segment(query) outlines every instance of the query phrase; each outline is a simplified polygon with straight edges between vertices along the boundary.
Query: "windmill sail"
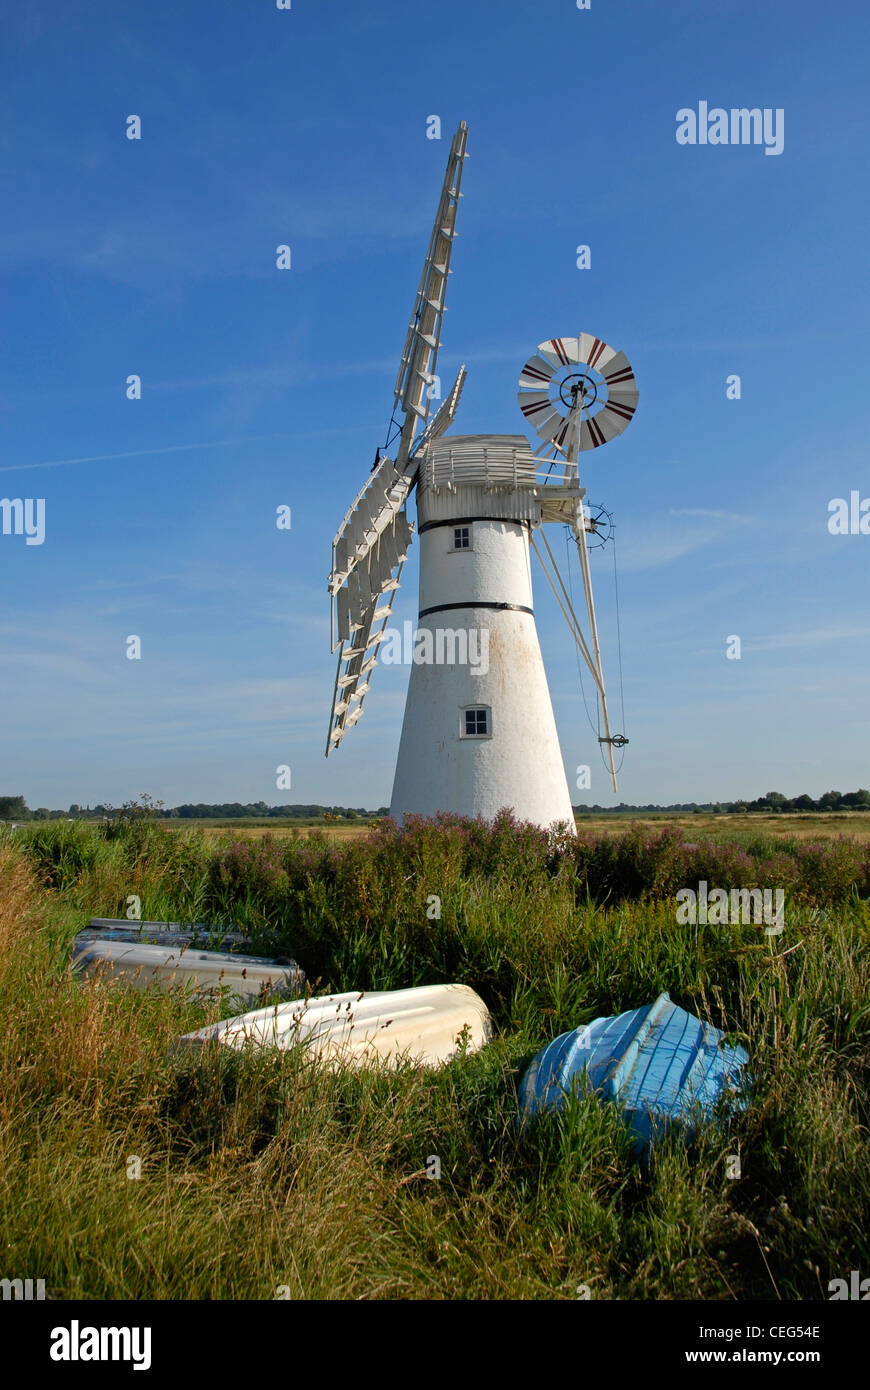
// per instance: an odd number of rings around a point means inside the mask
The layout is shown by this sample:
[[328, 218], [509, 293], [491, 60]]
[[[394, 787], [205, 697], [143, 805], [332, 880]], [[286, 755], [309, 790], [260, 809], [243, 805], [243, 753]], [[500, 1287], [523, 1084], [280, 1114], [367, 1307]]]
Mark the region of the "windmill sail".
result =
[[445, 303], [447, 280], [449, 274], [462, 174], [467, 142], [467, 125], [462, 121], [453, 138], [441, 195], [401, 360], [394, 395], [396, 408], [406, 413], [396, 465], [402, 468], [410, 452], [415, 430], [428, 416]]
[[333, 698], [332, 713], [327, 753], [338, 746], [345, 733], [359, 721], [370, 683], [369, 676], [377, 661], [377, 647], [383, 636], [412, 534], [412, 529], [403, 509], [396, 511], [390, 524], [384, 528], [362, 561], [351, 571], [348, 582], [337, 591], [334, 613], [337, 635], [333, 649], [340, 645]]
[[[331, 571], [328, 583], [331, 602], [331, 648], [339, 650], [326, 754], [338, 747], [345, 733], [359, 720], [399, 579], [413, 532], [403, 507], [415, 482], [417, 466], [413, 459], [415, 432], [427, 422], [435, 373], [467, 138], [467, 125], [461, 123], [452, 141], [442, 191], [399, 368], [393, 407], [405, 413], [395, 459], [380, 459], [346, 514], [333, 542]], [[463, 366], [450, 392], [417, 445], [444, 432], [453, 419], [466, 374]]]
[[429, 422], [425, 430], [414, 447], [412, 458], [416, 458], [429, 443], [443, 434], [451, 425], [455, 416], [467, 373], [463, 363], [451, 389], [436, 414]]

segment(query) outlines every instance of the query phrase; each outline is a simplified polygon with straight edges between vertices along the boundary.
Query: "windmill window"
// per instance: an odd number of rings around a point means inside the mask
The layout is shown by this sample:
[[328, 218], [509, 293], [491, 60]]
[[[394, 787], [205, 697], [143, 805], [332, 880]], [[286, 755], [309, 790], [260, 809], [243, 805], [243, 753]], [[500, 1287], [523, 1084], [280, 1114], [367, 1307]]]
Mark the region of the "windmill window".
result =
[[467, 525], [452, 528], [452, 543], [451, 550], [456, 551], [471, 550], [471, 527]]
[[486, 738], [492, 736], [491, 708], [487, 707], [474, 706], [463, 708], [462, 713], [462, 720], [460, 732], [460, 736], [466, 738]]

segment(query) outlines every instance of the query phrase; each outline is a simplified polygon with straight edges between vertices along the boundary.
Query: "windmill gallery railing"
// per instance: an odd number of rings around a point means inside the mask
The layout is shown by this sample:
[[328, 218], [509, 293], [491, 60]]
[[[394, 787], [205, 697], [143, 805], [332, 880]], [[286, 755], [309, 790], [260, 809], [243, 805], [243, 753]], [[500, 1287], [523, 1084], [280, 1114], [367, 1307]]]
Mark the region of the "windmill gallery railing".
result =
[[483, 443], [480, 436], [464, 437], [459, 436], [436, 441], [423, 450], [418, 477], [418, 488], [454, 490], [458, 487], [472, 485], [513, 490], [520, 488], [534, 489], [548, 483], [559, 484], [562, 472], [549, 461], [545, 462], [533, 454], [525, 437], [499, 437], [498, 442]]

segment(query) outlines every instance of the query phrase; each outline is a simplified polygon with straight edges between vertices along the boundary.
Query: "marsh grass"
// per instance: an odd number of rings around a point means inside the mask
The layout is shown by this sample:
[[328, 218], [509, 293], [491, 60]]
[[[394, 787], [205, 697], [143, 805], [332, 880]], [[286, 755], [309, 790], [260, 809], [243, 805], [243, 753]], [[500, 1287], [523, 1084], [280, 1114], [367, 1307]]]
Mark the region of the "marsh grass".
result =
[[[870, 1268], [867, 1082], [870, 1074], [870, 935], [863, 850], [814, 851], [815, 895], [800, 845], [705, 846], [698, 853], [644, 831], [623, 849], [556, 845], [508, 822], [489, 830], [469, 824], [416, 825], [405, 836], [387, 828], [344, 845], [304, 837], [253, 843], [138, 825], [116, 834], [77, 824], [37, 828], [0, 840], [0, 1224], [4, 1233], [3, 1277], [42, 1277], [56, 1297], [93, 1298], [303, 1298], [575, 1298], [582, 1284], [597, 1298], [822, 1298], [830, 1279]], [[71, 936], [92, 915], [120, 915], [128, 893], [141, 895], [144, 917], [239, 922], [264, 945], [296, 955], [318, 991], [460, 981], [479, 991], [492, 1011], [498, 1037], [486, 1050], [442, 1068], [331, 1072], [300, 1049], [281, 1054], [208, 1050], [196, 1059], [168, 1056], [174, 1038], [221, 1015], [181, 990], [134, 993], [117, 984], [73, 982], [66, 971]], [[662, 990], [748, 1047], [754, 1084], [751, 1104], [737, 1118], [703, 1124], [690, 1142], [672, 1133], [641, 1168], [616, 1110], [593, 1095], [577, 1095], [558, 1113], [518, 1126], [515, 1088], [530, 1057], [566, 1028], [649, 1001]], [[706, 870], [759, 881], [792, 857], [785, 933], [769, 940], [758, 927], [694, 928], [677, 924], [671, 893], [679, 875]], [[725, 1158], [737, 1153], [743, 1176], [729, 1180]], [[441, 1178], [425, 1176], [430, 1156], [440, 1158]], [[133, 1157], [141, 1160], [141, 1179], [126, 1176]], [[436, 893], [441, 916], [426, 915]]]

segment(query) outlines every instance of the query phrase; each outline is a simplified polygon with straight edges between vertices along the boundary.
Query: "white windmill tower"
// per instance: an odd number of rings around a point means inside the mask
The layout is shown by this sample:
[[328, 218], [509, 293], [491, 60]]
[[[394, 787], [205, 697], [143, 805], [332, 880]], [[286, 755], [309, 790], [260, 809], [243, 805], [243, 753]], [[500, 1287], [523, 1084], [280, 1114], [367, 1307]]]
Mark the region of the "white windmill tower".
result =
[[[404, 507], [415, 486], [421, 551], [418, 627], [390, 809], [393, 817], [449, 811], [491, 819], [504, 806], [536, 824], [575, 823], [534, 617], [529, 550], [535, 551], [593, 678], [612, 784], [617, 789], [613, 750], [627, 741], [610, 730], [591, 581], [586, 533], [597, 526], [584, 509], [578, 469], [579, 452], [602, 445], [624, 429], [634, 413], [639, 393], [627, 358], [588, 334], [543, 342], [520, 374], [519, 406], [544, 442], [534, 454], [524, 435], [448, 435], [465, 378], [464, 365], [439, 411], [427, 425], [429, 400], [434, 377], [467, 135], [463, 122], [453, 139], [442, 193], [400, 366], [393, 415], [395, 459], [377, 457], [371, 476], [352, 504], [334, 540], [330, 578], [332, 647], [339, 652], [326, 756], [360, 717], [413, 531]], [[568, 525], [577, 544], [587, 613], [587, 642], [542, 527], [549, 521]]]

